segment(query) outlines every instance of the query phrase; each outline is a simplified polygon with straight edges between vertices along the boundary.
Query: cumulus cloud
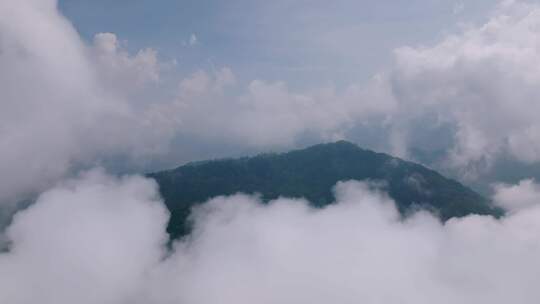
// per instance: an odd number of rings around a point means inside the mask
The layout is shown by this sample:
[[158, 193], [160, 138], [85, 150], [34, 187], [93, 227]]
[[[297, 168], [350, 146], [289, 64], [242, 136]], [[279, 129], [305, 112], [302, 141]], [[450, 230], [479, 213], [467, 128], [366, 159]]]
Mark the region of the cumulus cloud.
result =
[[540, 209], [535, 208], [498, 221], [490, 217], [472, 216], [442, 224], [430, 214], [420, 213], [402, 222], [392, 202], [384, 194], [371, 190], [367, 184], [351, 182], [339, 184], [336, 189], [337, 204], [321, 210], [310, 209], [304, 201], [281, 199], [264, 206], [251, 197], [241, 196], [214, 199], [195, 213], [196, 227], [188, 243], [177, 244], [175, 254], [156, 270], [154, 279], [162, 275], [169, 284], [161, 285], [161, 281], [155, 281], [160, 288], [158, 303], [181, 302], [210, 303], [221, 301], [232, 303], [326, 303], [330, 302], [351, 303], [506, 303], [511, 300], [521, 303], [534, 303], [538, 296], [534, 283], [540, 266], [537, 262], [539, 236], [537, 232]]
[[7, 232], [10, 243], [9, 252], [0, 254], [0, 303], [109, 303], [113, 304], [127, 303], [138, 290], [147, 270], [157, 264], [164, 254], [163, 246], [166, 241], [165, 227], [168, 217], [166, 209], [158, 199], [157, 186], [154, 182], [138, 177], [113, 178], [98, 170], [85, 173], [76, 179], [67, 181], [41, 195], [33, 206], [17, 214]]
[[225, 138], [230, 142], [254, 147], [287, 146], [293, 145], [298, 139], [307, 134], [312, 134], [324, 140], [332, 140], [343, 138], [343, 134], [360, 120], [381, 116], [394, 109], [394, 98], [389, 94], [385, 82], [376, 77], [372, 81], [369, 89], [356, 85], [352, 85], [343, 90], [338, 91], [333, 87], [326, 87], [305, 92], [294, 92], [283, 82], [270, 82], [262, 80], [253, 80], [246, 84], [239, 83], [230, 68], [223, 68], [212, 72], [200, 70], [180, 82], [178, 94], [172, 110], [168, 104], [162, 108], [162, 113], [174, 113], [180, 122], [180, 126], [185, 134], [206, 138]]
[[536, 182], [532, 179], [521, 180], [517, 185], [499, 184], [494, 185], [494, 199], [496, 203], [505, 208], [512, 211], [516, 210], [525, 209], [540, 203], [540, 188]]
[[537, 100], [540, 77], [538, 66], [534, 63], [540, 61], [538, 45], [540, 34], [540, 6], [525, 2], [507, 1], [501, 3], [484, 25], [470, 27], [459, 34], [451, 35], [433, 46], [421, 47], [403, 47], [396, 50], [396, 62], [390, 76], [393, 91], [403, 109], [402, 113], [405, 120], [422, 120], [425, 115], [438, 115], [439, 119], [454, 124], [456, 128], [455, 137], [448, 140], [454, 145], [449, 154], [450, 163], [454, 166], [466, 168], [473, 164], [481, 164], [489, 169], [489, 165], [502, 154], [509, 154], [522, 162], [538, 162], [540, 153], [538, 146], [540, 142], [538, 121], [535, 115], [539, 109]]
[[148, 49], [131, 56], [121, 47], [115, 35], [107, 33], [96, 35], [93, 45], [85, 45], [72, 25], [57, 11], [56, 1], [1, 1], [0, 6], [0, 98], [3, 104], [0, 113], [0, 169], [2, 180], [0, 184], [0, 203], [17, 201], [25, 194], [42, 190], [75, 167], [91, 165], [104, 158], [119, 155], [126, 157], [147, 155], [164, 150], [171, 131], [170, 122], [165, 122], [152, 111], [150, 104], [127, 98], [137, 86], [157, 81], [159, 77], [159, 66], [155, 51]]
[[540, 265], [537, 258], [540, 253], [540, 206], [531, 206], [499, 220], [485, 216], [471, 216], [442, 223], [432, 215], [422, 212], [403, 220], [388, 196], [365, 183], [353, 182], [339, 183], [336, 188], [337, 203], [322, 209], [312, 209], [304, 200], [282, 198], [264, 205], [255, 197], [240, 195], [215, 198], [197, 208], [193, 214], [195, 226], [191, 235], [175, 243], [171, 252], [165, 249], [167, 212], [159, 202], [155, 183], [139, 177], [113, 178], [97, 170], [65, 182], [41, 195], [35, 205], [17, 215], [9, 229], [10, 249], [0, 255], [0, 301], [7, 303], [159, 303], [325, 303], [395, 303], [535, 303], [540, 295], [536, 286]]
[[112, 85], [110, 89], [120, 91], [128, 91], [131, 89], [143, 86], [148, 83], [154, 83], [159, 81], [160, 73], [160, 64], [158, 59], [156, 50], [150, 48], [144, 49], [139, 51], [133, 56], [127, 52], [118, 40], [117, 36], [113, 33], [99, 33], [94, 36], [93, 44], [90, 49], [100, 73], [102, 83]]

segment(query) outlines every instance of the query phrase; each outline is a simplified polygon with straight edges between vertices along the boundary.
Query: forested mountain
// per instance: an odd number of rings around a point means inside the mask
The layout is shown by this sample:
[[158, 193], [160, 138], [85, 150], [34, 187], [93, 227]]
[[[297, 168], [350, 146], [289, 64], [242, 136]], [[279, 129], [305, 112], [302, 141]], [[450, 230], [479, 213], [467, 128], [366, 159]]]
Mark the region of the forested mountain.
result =
[[446, 178], [438, 173], [423, 166], [384, 154], [362, 149], [349, 142], [341, 141], [334, 143], [316, 145], [305, 149], [279, 154], [267, 154], [236, 159], [224, 159], [190, 163], [172, 170], [148, 174], [158, 182], [160, 191], [171, 214], [168, 231], [174, 239], [190, 231], [186, 220], [192, 206], [217, 195], [231, 195], [239, 192], [248, 193], [259, 193], [265, 202], [280, 196], [291, 197], [304, 197], [318, 208], [332, 203], [334, 199], [332, 189], [338, 181], [355, 180], [364, 180], [380, 181], [384, 188], [397, 203], [399, 210], [405, 215], [410, 208], [426, 208], [438, 214], [442, 220], [472, 214], [483, 214], [500, 215], [503, 211], [493, 206], [487, 199], [456, 181]]

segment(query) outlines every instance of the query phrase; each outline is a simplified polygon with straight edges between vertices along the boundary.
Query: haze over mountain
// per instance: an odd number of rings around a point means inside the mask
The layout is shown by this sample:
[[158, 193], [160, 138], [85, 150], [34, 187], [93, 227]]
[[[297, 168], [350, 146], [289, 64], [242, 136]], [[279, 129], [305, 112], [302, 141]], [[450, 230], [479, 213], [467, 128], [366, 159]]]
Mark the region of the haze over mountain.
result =
[[167, 230], [174, 238], [189, 232], [189, 226], [186, 221], [193, 206], [206, 201], [213, 197], [238, 193], [259, 194], [265, 202], [281, 197], [298, 198], [306, 198], [314, 207], [323, 207], [334, 202], [333, 188], [338, 182], [352, 180], [369, 181], [386, 191], [391, 198], [396, 201], [399, 211], [403, 214], [422, 208], [432, 211], [444, 220], [473, 214], [492, 215], [498, 216], [502, 214], [502, 210], [493, 206], [489, 200], [463, 185], [421, 165], [399, 159], [386, 154], [365, 150], [349, 142], [341, 141], [333, 143], [316, 145], [305, 149], [279, 154], [264, 154], [253, 157], [213, 160], [191, 163], [172, 170], [159, 172], [147, 175], [157, 180], [166, 205], [171, 212], [171, 219]]

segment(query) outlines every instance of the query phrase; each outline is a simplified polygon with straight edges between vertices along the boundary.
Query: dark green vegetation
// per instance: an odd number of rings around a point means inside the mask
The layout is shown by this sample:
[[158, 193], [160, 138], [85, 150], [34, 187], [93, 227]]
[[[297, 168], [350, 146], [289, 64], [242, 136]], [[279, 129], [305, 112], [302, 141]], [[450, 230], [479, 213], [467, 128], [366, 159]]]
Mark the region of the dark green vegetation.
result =
[[189, 225], [186, 221], [192, 206], [215, 196], [239, 193], [259, 193], [265, 202], [280, 197], [304, 197], [318, 208], [332, 203], [334, 199], [332, 188], [338, 181], [355, 180], [364, 180], [381, 181], [384, 188], [397, 203], [399, 209], [404, 215], [412, 208], [424, 208], [434, 211], [444, 220], [471, 214], [489, 214], [498, 216], [503, 213], [500, 209], [493, 207], [487, 199], [459, 183], [423, 166], [386, 155], [362, 149], [348, 142], [342, 141], [336, 143], [316, 145], [305, 149], [281, 154], [268, 154], [237, 159], [215, 160], [188, 164], [169, 171], [150, 174], [157, 181], [166, 204], [172, 214], [168, 229], [172, 239], [186, 234], [189, 230]]

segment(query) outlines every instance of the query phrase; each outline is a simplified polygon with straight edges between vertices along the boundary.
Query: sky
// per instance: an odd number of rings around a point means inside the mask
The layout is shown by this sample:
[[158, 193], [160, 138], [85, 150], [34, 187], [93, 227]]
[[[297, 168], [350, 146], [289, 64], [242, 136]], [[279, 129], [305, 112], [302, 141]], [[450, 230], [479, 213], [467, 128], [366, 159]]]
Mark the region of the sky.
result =
[[[540, 185], [536, 179], [540, 166], [540, 4], [533, 1], [376, 1], [229, 1], [225, 2], [0, 0], [0, 269], [0, 302], [17, 304], [232, 303], [537, 303], [540, 244]], [[336, 204], [315, 210], [303, 199], [282, 198], [264, 205], [259, 198], [242, 194], [214, 198], [192, 210], [193, 234], [169, 244], [165, 228], [169, 216], [155, 182], [139, 174], [201, 159], [284, 150], [341, 139], [350, 140], [363, 146], [427, 164], [470, 184], [484, 186], [493, 202], [508, 211], [500, 218], [472, 215], [442, 223], [433, 215], [423, 210], [402, 219], [388, 195], [367, 182], [344, 181], [334, 186]], [[30, 197], [33, 204], [18, 210]]]
[[[344, 85], [352, 81], [365, 80], [390, 62], [393, 49], [403, 45], [416, 45], [430, 43], [459, 27], [461, 23], [474, 23], [485, 19], [485, 12], [493, 7], [493, 1], [480, 0], [465, 4], [460, 1], [357, 1], [341, 0], [330, 3], [326, 1], [198, 1], [144, 1], [88, 1], [67, 0], [58, 2], [60, 9], [73, 23], [84, 39], [89, 40], [98, 32], [113, 32], [127, 42], [127, 48], [133, 51], [147, 47], [157, 48], [164, 58], [178, 60], [178, 67], [182, 72], [226, 66], [232, 67], [239, 77], [244, 80], [261, 79], [272, 81], [284, 81], [295, 87], [302, 87], [333, 83]], [[192, 35], [197, 38], [196, 44], [190, 43]]]

